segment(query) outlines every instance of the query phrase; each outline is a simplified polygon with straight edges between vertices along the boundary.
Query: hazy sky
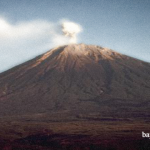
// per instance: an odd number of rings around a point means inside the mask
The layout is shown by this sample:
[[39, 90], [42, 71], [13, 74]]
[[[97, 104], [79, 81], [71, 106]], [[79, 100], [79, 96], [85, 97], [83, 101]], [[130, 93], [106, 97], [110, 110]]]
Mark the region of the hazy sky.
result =
[[78, 42], [81, 43], [98, 45], [110, 48], [124, 54], [144, 60], [150, 62], [150, 0], [0, 0], [0, 72], [4, 71], [11, 67], [34, 57], [37, 55], [47, 51], [58, 44], [62, 39], [60, 31], [58, 31], [58, 26], [62, 20], [68, 20], [74, 22], [82, 26], [83, 31], [79, 35]]

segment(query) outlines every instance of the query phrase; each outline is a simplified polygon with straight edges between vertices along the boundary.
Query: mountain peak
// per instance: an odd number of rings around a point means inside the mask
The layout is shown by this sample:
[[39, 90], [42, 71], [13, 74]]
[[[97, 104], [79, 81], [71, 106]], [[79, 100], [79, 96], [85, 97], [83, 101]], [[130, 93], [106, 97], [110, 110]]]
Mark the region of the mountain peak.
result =
[[[87, 110], [94, 112], [96, 111], [102, 113], [101, 105], [107, 101], [112, 105], [112, 100], [120, 100], [123, 104], [125, 100], [129, 105], [129, 101], [140, 100], [138, 101], [145, 100], [145, 104], [150, 98], [149, 92], [150, 78], [148, 75], [150, 72], [150, 66], [149, 64], [118, 53], [112, 50], [93, 45], [77, 44], [71, 44], [54, 48], [44, 54], [1, 74], [0, 77], [0, 113], [5, 113], [7, 114], [12, 113], [33, 113], [50, 110], [69, 111], [85, 112], [88, 113]], [[111, 107], [110, 112], [114, 109], [115, 105]], [[117, 105], [119, 101], [116, 101]], [[34, 105], [36, 102], [36, 108]], [[15, 112], [13, 111], [15, 106]]]
[[119, 57], [123, 56], [122, 55], [110, 49], [101, 47], [100, 46], [92, 45], [87, 45], [82, 43], [80, 44], [73, 44], [61, 46], [57, 47], [53, 49], [52, 49], [44, 54], [41, 58], [41, 60], [43, 60], [47, 58], [52, 54], [55, 53], [63, 55], [67, 55], [68, 56], [73, 55], [82, 56], [80, 57], [85, 56], [90, 57], [95, 56], [96, 58], [96, 55], [104, 59], [113, 59], [113, 56]]
[[[94, 65], [97, 66], [101, 66], [102, 64], [100, 62], [106, 61], [110, 63], [112, 63], [109, 61], [119, 61], [125, 63], [127, 63], [123, 61], [130, 61], [130, 59], [135, 61], [135, 62], [139, 62], [136, 64], [141, 64], [141, 61], [137, 61], [134, 59], [125, 55], [123, 55], [114, 51], [110, 49], [94, 45], [87, 45], [82, 43], [80, 44], [72, 44], [56, 47], [41, 55], [35, 59], [34, 60], [32, 64], [33, 65], [30, 65], [28, 69], [31, 69], [40, 65], [41, 66], [44, 68], [50, 69], [54, 67], [55, 68], [61, 71], [65, 71], [68, 67], [69, 71], [71, 69], [79, 70], [89, 65], [90, 66]], [[44, 67], [43, 65], [44, 63]]]
[[106, 59], [108, 59], [113, 60], [115, 56], [116, 57], [121, 57], [122, 55], [111, 50], [106, 48], [98, 47], [100, 46], [90, 45], [86, 45], [82, 43], [83, 44], [73, 44], [61, 46], [54, 48], [47, 52], [39, 58], [36, 61], [34, 65], [31, 66], [34, 67], [35, 67], [45, 61], [48, 60], [57, 62], [58, 65], [63, 66], [69, 65], [72, 64], [78, 65], [78, 67], [84, 64], [89, 64], [96, 63], [101, 60]]

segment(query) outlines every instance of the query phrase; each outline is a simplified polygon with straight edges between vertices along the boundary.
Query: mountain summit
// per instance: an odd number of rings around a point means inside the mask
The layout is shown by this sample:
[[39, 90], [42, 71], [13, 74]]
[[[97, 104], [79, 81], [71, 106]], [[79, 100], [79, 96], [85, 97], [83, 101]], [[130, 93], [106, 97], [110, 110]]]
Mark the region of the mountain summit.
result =
[[118, 53], [112, 50], [93, 45], [77, 44], [73, 44], [62, 46], [52, 49], [46, 53], [20, 65], [0, 74], [0, 115], [10, 115], [43, 114], [55, 113], [58, 114], [69, 114], [77, 117], [89, 116], [93, 114], [96, 116], [100, 115], [110, 117], [110, 116], [127, 117], [133, 117], [143, 115], [147, 116], [149, 112], [150, 90], [150, 64]]

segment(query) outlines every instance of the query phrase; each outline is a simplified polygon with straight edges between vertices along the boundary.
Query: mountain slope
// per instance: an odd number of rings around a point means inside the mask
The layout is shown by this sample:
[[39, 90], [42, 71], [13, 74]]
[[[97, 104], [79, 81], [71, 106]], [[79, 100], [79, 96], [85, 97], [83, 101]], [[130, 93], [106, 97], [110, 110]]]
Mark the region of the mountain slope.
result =
[[139, 117], [143, 116], [148, 117], [150, 104], [150, 64], [118, 53], [108, 49], [97, 46], [89, 45], [80, 44], [76, 45], [68, 45], [59, 47], [51, 50], [46, 53], [35, 58], [10, 70], [0, 74], [0, 115], [16, 115], [37, 114], [41, 113], [46, 114], [52, 113], [67, 114], [69, 117], [74, 116], [83, 118], [88, 116], [104, 116], [111, 117], [109, 116], [128, 117]]

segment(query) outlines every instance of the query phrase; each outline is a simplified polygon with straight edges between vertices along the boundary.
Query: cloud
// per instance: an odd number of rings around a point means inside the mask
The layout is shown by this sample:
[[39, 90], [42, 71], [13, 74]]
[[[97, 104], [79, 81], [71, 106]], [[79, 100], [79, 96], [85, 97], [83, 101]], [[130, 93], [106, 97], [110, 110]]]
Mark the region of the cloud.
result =
[[[0, 67], [0, 72], [1, 72], [16, 65], [32, 58], [47, 51], [52, 48], [56, 46], [68, 44], [72, 43], [72, 39], [74, 40], [73, 42], [77, 42], [76, 36], [77, 37], [78, 32], [73, 33], [71, 29], [73, 26], [75, 27], [79, 26], [81, 29], [81, 26], [73, 22], [69, 25], [69, 32], [67, 36], [64, 36], [63, 32], [67, 32], [63, 30], [62, 29], [62, 24], [66, 26], [70, 21], [66, 20], [62, 20], [57, 22], [56, 23], [44, 20], [43, 20], [21, 21], [14, 24], [11, 23], [5, 19], [1, 17], [0, 18], [0, 64], [3, 64], [1, 68]], [[70, 35], [73, 34], [73, 36]]]
[[64, 21], [64, 23], [63, 21], [61, 27], [62, 25], [62, 31], [65, 36], [70, 38], [70, 43], [77, 43], [77, 38], [78, 32], [79, 34], [82, 30], [82, 28], [79, 24], [72, 22], [68, 21]]
[[0, 39], [16, 40], [21, 39], [29, 38], [32, 39], [36, 37], [36, 39], [38, 35], [39, 36], [43, 35], [47, 33], [48, 30], [52, 28], [52, 24], [48, 22], [40, 20], [37, 20], [29, 22], [21, 22], [17, 24], [13, 25], [9, 23], [5, 20], [1, 18], [0, 19]]

